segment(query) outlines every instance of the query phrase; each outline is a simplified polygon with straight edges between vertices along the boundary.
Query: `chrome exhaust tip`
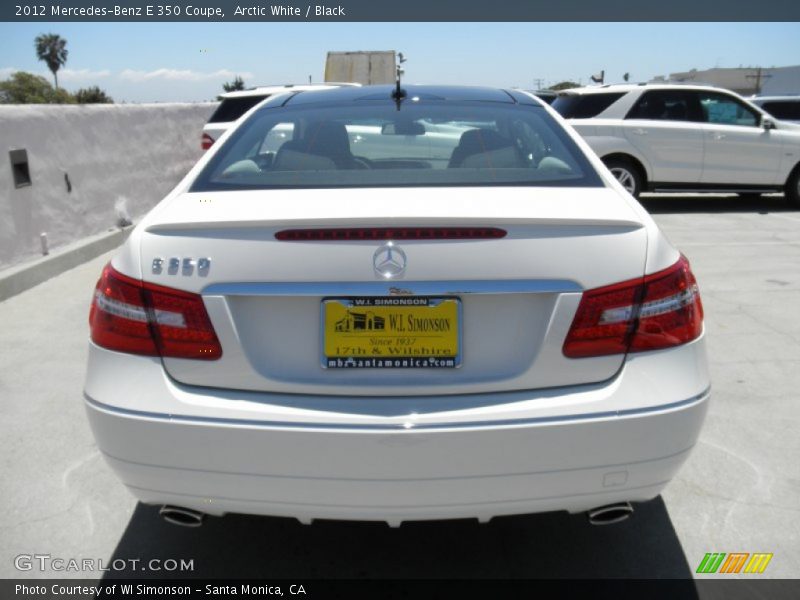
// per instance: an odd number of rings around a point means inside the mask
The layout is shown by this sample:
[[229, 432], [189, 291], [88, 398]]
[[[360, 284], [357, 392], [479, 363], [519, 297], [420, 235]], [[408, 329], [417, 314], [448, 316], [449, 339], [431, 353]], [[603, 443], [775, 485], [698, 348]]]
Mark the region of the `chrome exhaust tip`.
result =
[[167, 522], [176, 525], [186, 527], [199, 527], [202, 525], [206, 515], [201, 512], [186, 508], [164, 505], [159, 509], [159, 515]]
[[619, 523], [628, 519], [633, 514], [634, 510], [632, 506], [629, 502], [622, 502], [599, 507], [588, 511], [587, 514], [590, 524], [595, 525], [606, 525]]

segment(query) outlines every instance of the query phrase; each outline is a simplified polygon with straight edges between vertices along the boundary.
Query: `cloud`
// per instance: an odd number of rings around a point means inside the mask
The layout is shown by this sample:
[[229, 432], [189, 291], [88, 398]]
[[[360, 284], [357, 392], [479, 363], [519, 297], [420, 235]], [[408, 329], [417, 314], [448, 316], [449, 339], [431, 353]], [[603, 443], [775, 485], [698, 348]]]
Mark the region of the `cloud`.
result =
[[214, 80], [232, 79], [237, 75], [245, 79], [252, 79], [254, 74], [247, 72], [235, 72], [227, 69], [223, 69], [212, 72], [201, 72], [189, 70], [182, 70], [163, 68], [150, 71], [141, 71], [126, 69], [119, 74], [119, 78], [123, 80], [135, 82], [140, 82], [156, 80], [177, 81], [185, 81], [196, 82]]
[[78, 69], [76, 70], [65, 68], [58, 71], [58, 76], [60, 81], [69, 82], [86, 82], [109, 77], [112, 73], [108, 70], [99, 70], [95, 71], [88, 69]]
[[18, 71], [18, 69], [13, 67], [2, 67], [4, 68], [0, 68], [0, 79], [6, 79], [12, 75], [14, 73]]

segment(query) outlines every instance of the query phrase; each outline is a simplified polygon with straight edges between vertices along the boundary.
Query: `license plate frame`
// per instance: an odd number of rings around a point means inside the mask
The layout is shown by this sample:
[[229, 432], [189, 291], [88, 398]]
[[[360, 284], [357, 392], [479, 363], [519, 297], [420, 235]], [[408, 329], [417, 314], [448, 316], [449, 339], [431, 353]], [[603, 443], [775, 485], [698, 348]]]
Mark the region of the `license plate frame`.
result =
[[[336, 370], [359, 369], [395, 370], [413, 368], [429, 370], [461, 368], [463, 352], [463, 310], [461, 298], [453, 296], [331, 296], [323, 298], [320, 303], [319, 344], [320, 363], [322, 368]], [[409, 354], [339, 354], [327, 351], [328, 334], [332, 333], [340, 339], [345, 336], [343, 331], [331, 332], [330, 327], [336, 324], [328, 323], [328, 312], [328, 305], [334, 303], [350, 315], [350, 309], [365, 309], [385, 313], [384, 320], [388, 318], [388, 310], [399, 309], [401, 315], [416, 314], [426, 315], [432, 318], [445, 319], [449, 322], [455, 319], [455, 336], [452, 331], [428, 337], [428, 342], [441, 346], [444, 353], [422, 353], [413, 351]], [[360, 341], [367, 337], [394, 340], [391, 344], [397, 344], [397, 339], [420, 338], [424, 336], [412, 332], [375, 334], [375, 329], [357, 334]], [[445, 318], [437, 314], [431, 310], [446, 313]], [[420, 348], [412, 342], [406, 348]], [[454, 348], [455, 354], [450, 353]]]

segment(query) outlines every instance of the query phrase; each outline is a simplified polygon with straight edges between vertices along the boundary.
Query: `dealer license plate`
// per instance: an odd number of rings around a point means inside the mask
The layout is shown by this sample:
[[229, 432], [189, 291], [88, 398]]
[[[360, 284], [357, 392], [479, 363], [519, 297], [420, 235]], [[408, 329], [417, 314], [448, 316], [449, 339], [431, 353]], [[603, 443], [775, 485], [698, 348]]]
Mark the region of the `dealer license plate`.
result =
[[354, 298], [327, 298], [322, 301], [322, 366], [326, 368], [453, 368], [459, 366], [461, 358], [461, 307], [459, 298], [443, 297], [358, 297]]

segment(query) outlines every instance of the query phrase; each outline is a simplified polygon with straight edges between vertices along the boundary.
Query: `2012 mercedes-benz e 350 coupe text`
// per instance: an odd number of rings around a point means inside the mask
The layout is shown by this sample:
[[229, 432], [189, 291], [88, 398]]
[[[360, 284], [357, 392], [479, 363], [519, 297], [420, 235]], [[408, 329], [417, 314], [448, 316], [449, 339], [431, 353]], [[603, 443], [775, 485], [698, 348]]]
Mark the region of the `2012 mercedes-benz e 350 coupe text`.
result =
[[90, 312], [91, 341], [84, 401], [99, 448], [122, 481], [141, 502], [162, 505], [168, 519], [186, 524], [230, 512], [294, 517], [306, 522], [319, 518], [387, 521], [490, 517], [555, 510], [592, 511], [598, 523], [626, 516], [632, 502], [655, 498], [687, 458], [698, 437], [709, 396], [701, 299], [688, 262], [665, 238], [649, 216], [554, 111], [524, 91], [460, 87], [378, 86], [281, 94], [256, 106], [217, 142], [175, 189], [141, 221], [99, 278]]

